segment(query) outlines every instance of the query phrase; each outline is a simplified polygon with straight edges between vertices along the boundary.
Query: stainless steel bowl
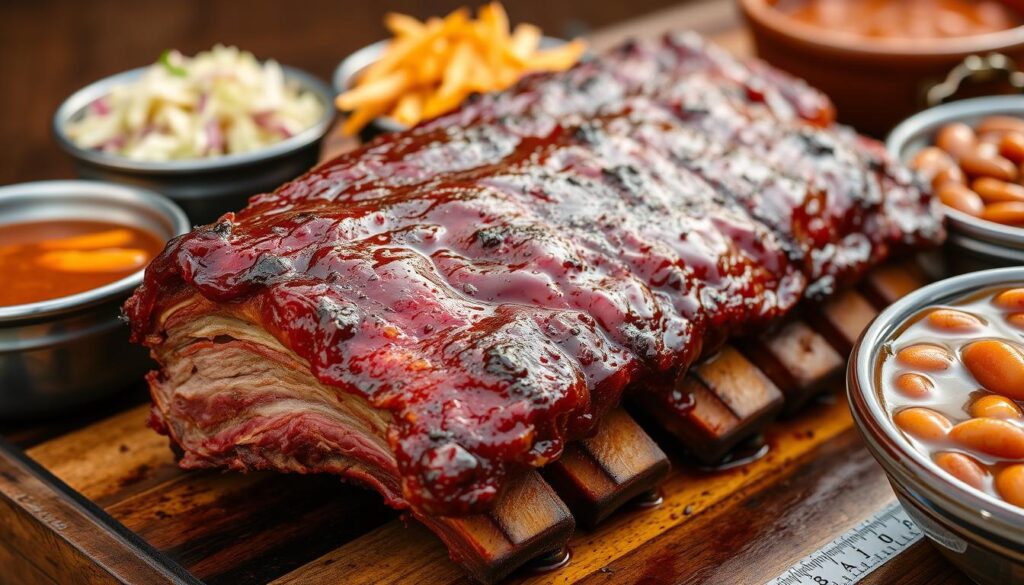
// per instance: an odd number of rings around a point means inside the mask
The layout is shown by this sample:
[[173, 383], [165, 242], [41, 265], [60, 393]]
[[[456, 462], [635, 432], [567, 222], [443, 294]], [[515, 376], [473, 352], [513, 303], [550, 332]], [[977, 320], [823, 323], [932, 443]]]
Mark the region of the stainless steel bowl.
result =
[[[351, 88], [360, 72], [381, 57], [390, 43], [390, 39], [385, 39], [366, 46], [354, 52], [339, 63], [332, 75], [332, 83], [335, 93], [340, 94]], [[389, 116], [378, 116], [360, 131], [360, 137], [363, 141], [367, 141], [381, 134], [403, 130], [407, 127]], [[553, 37], [543, 36], [540, 44], [541, 48], [552, 48], [564, 44], [565, 40]]]
[[[950, 273], [957, 274], [992, 268], [1024, 265], [1024, 229], [986, 221], [947, 207], [945, 210], [949, 228], [949, 236], [947, 242], [947, 268]], [[904, 162], [909, 162], [919, 150], [933, 143], [936, 131], [948, 122], [958, 121], [973, 124], [986, 116], [996, 114], [1008, 114], [1024, 118], [1024, 96], [992, 96], [953, 102], [926, 110], [909, 118], [897, 126], [888, 136], [886, 144], [890, 153]]]
[[925, 287], [899, 300], [879, 315], [862, 335], [851, 356], [847, 384], [848, 397], [855, 422], [871, 453], [884, 469], [897, 496], [910, 517], [917, 523], [942, 554], [978, 583], [996, 585], [1021, 582], [1024, 577], [1024, 511], [985, 493], [971, 489], [950, 479], [924, 454], [918, 451], [896, 427], [882, 403], [877, 381], [878, 364], [888, 346], [907, 320], [928, 306], [947, 303], [992, 286], [1024, 286], [1024, 267], [981, 271], [950, 278]]
[[[120, 319], [120, 307], [131, 291], [141, 283], [144, 271], [140, 270], [118, 281], [74, 295], [28, 304], [0, 307], [0, 417], [7, 418], [36, 415], [62, 410], [109, 395], [140, 379], [151, 366], [146, 350], [128, 342], [128, 328]], [[97, 220], [142, 228], [166, 240], [188, 231], [191, 225], [182, 210], [169, 200], [148, 190], [105, 183], [82, 181], [48, 181], [0, 187], [0, 227], [14, 223], [60, 219]]]
[[53, 133], [60, 147], [72, 156], [77, 173], [83, 178], [122, 183], [151, 189], [169, 197], [184, 209], [195, 223], [210, 223], [224, 213], [243, 207], [251, 195], [267, 192], [307, 171], [318, 162], [322, 140], [331, 127], [335, 113], [331, 90], [326, 84], [314, 76], [292, 67], [282, 66], [286, 80], [294, 82], [317, 97], [324, 105], [324, 114], [315, 125], [291, 137], [256, 151], [211, 158], [201, 158], [161, 162], [137, 160], [75, 145], [67, 136], [65, 129], [68, 122], [82, 116], [87, 106], [110, 92], [113, 87], [134, 81], [141, 76], [145, 68], [135, 69], [100, 80], [74, 93], [58, 108], [53, 118]]

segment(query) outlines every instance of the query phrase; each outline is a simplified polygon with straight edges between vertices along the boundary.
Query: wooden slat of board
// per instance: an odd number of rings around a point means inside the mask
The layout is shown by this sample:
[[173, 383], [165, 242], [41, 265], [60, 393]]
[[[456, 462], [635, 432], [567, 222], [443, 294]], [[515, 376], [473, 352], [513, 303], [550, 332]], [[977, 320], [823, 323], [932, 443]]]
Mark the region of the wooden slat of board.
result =
[[530, 471], [511, 480], [494, 509], [484, 514], [460, 518], [421, 517], [421, 521], [432, 528], [447, 543], [451, 555], [473, 578], [483, 583], [495, 583], [534, 557], [562, 550], [574, 530], [575, 523], [567, 507], [536, 471]]
[[335, 476], [306, 477], [265, 473], [240, 474], [215, 471], [183, 472], [183, 478], [131, 496], [107, 508], [111, 515], [210, 585], [260, 581], [286, 572], [325, 553], [393, 518], [396, 514], [387, 508], [376, 493], [356, 486], [345, 485]]
[[[695, 367], [686, 376], [675, 382], [674, 392], [635, 393], [633, 399], [641, 412], [682, 443], [695, 458], [707, 464], [716, 464], [739, 442], [756, 434], [781, 411], [784, 402], [782, 393], [768, 377], [732, 346], [725, 345], [717, 354]], [[683, 402], [689, 401], [690, 406], [681, 410], [663, 403], [676, 393]]]
[[860, 334], [879, 312], [863, 294], [853, 289], [846, 289], [807, 312], [809, 324], [825, 337], [841, 355], [848, 356]]
[[924, 285], [928, 280], [922, 268], [915, 262], [911, 260], [901, 262], [891, 263], [879, 267], [868, 273], [858, 287], [876, 308], [883, 309], [903, 297]]
[[776, 331], [742, 340], [738, 345], [746, 356], [778, 386], [784, 395], [786, 411], [792, 413], [802, 407], [811, 397], [829, 387], [835, 387], [836, 382], [840, 380], [846, 364], [846, 358], [838, 353], [824, 338], [801, 320], [794, 320], [784, 324]]
[[3, 570], [4, 577], [9, 583], [43, 585], [61, 585], [55, 578], [28, 559], [17, 552], [24, 543], [0, 541], [0, 566]]
[[102, 512], [71, 496], [67, 487], [28, 460], [24, 460], [9, 443], [0, 440], [0, 529], [0, 539], [10, 556], [18, 558], [19, 574], [32, 574], [34, 568], [60, 583], [131, 583], [174, 584], [195, 582], [180, 567], [174, 566], [143, 542], [126, 533]]
[[141, 405], [84, 428], [40, 444], [28, 450], [27, 454], [81, 494], [104, 507], [137, 493], [180, 477], [183, 473], [176, 464], [167, 437], [157, 434], [145, 424], [149, 411], [149, 405]]
[[602, 420], [595, 436], [569, 445], [559, 460], [542, 469], [542, 474], [569, 506], [579, 524], [592, 527], [602, 521], [631, 499], [654, 488], [668, 475], [670, 468], [667, 456], [641, 428], [623, 408], [616, 408]]
[[[517, 572], [509, 582], [548, 583], [570, 583], [601, 570], [610, 562], [642, 547], [660, 534], [694, 519], [706, 510], [729, 500], [738, 491], [755, 485], [781, 473], [816, 447], [850, 428], [852, 424], [845, 403], [815, 405], [797, 417], [771, 426], [765, 436], [771, 450], [768, 455], [741, 468], [709, 473], [685, 466], [674, 469], [662, 487], [663, 503], [656, 507], [621, 511], [591, 531], [577, 531], [568, 544], [573, 558], [566, 567], [554, 572], [538, 574]], [[296, 570], [274, 582], [291, 584], [329, 582], [366, 583], [460, 583], [464, 578], [458, 568], [447, 557], [443, 547], [418, 527], [406, 528], [401, 521], [395, 520]]]

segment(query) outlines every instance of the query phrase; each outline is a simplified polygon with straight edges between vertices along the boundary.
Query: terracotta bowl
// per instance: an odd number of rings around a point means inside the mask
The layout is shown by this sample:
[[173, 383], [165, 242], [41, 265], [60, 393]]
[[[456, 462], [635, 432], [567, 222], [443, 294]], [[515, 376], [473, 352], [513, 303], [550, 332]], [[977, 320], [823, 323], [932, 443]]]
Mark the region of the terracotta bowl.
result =
[[998, 52], [1024, 66], [1024, 26], [997, 32], [958, 38], [928, 39], [867, 39], [853, 34], [831, 31], [800, 22], [775, 9], [776, 0], [739, 0], [742, 11], [751, 29], [758, 56], [776, 66], [804, 79], [830, 96], [836, 105], [839, 119], [863, 132], [880, 137], [885, 135], [896, 123], [928, 105], [925, 98], [929, 89], [945, 80], [951, 71], [972, 55], [983, 56]]

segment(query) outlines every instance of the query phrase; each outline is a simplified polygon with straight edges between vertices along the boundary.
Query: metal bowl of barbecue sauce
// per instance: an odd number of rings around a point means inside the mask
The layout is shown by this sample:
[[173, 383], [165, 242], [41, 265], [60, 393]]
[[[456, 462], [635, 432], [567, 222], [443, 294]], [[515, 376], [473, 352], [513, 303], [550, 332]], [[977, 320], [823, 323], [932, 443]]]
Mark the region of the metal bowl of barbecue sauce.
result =
[[[894, 383], [883, 369], [883, 364], [895, 359], [895, 353], [910, 344], [922, 342], [920, 337], [901, 339], [902, 334], [925, 318], [924, 311], [931, 307], [955, 305], [959, 302], [985, 302], [992, 291], [1024, 286], [1024, 267], [987, 270], [961, 275], [931, 284], [902, 298], [880, 314], [865, 331], [852, 352], [847, 373], [847, 390], [854, 421], [870, 452], [883, 468], [898, 499], [908, 514], [942, 554], [976, 582], [987, 585], [1004, 585], [1024, 582], [1024, 510], [985, 490], [974, 488], [954, 478], [932, 458], [940, 453], [960, 451], [955, 443], [941, 442], [928, 454], [896, 425], [894, 414], [907, 409], [892, 395]], [[900, 398], [904, 402], [942, 412], [946, 409], [966, 409], [966, 404], [960, 404], [960, 387], [943, 375], [960, 376], [959, 365], [949, 371], [930, 374], [935, 380], [932, 394], [919, 398]], [[926, 339], [925, 344], [951, 345], [954, 357], [961, 342], [984, 338], [988, 334], [942, 333]], [[957, 378], [958, 383], [971, 388], [972, 379]], [[1019, 334], [1007, 326], [1001, 335], [1010, 336]], [[978, 398], [973, 392], [966, 403], [971, 404]]]
[[120, 317], [120, 308], [133, 289], [141, 284], [146, 264], [163, 249], [168, 240], [191, 229], [183, 210], [166, 198], [145, 189], [87, 181], [48, 181], [0, 187], [0, 266], [5, 271], [3, 288], [0, 292], [0, 418], [36, 416], [60, 411], [107, 396], [139, 381], [152, 364], [145, 350], [129, 342], [129, 330]]
[[[984, 269], [1024, 265], [1024, 229], [983, 220], [946, 206], [945, 211], [949, 232], [945, 251], [946, 269], [951, 274], [961, 274]], [[920, 150], [934, 143], [937, 131], [948, 123], [963, 122], [973, 127], [983, 117], [995, 115], [1008, 115], [1024, 118], [1024, 95], [984, 97], [952, 102], [923, 111], [900, 123], [888, 136], [886, 146], [890, 153], [905, 163], [909, 163]]]

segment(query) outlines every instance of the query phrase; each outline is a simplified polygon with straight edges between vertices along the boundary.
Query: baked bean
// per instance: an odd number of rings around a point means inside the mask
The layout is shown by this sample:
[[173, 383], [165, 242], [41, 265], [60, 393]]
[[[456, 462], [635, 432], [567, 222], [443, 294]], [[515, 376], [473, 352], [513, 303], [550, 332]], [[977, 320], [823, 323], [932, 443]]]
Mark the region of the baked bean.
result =
[[967, 369], [982, 386], [993, 392], [1017, 400], [1024, 400], [1024, 353], [1018, 348], [1002, 340], [986, 339], [967, 344], [962, 351], [963, 362]]
[[938, 172], [952, 167], [956, 167], [956, 163], [950, 155], [938, 147], [931, 146], [921, 149], [912, 160], [910, 166], [930, 181]]
[[944, 416], [928, 408], [912, 407], [900, 411], [894, 415], [893, 420], [898, 427], [908, 434], [919, 439], [929, 441], [937, 441], [945, 438], [952, 427], [951, 422]]
[[932, 306], [901, 324], [883, 346], [887, 349], [875, 375], [882, 383], [882, 399], [891, 415], [892, 424], [935, 464], [934, 473], [957, 485], [965, 485], [1024, 507], [1024, 334], [1024, 285], [1006, 286], [969, 293], [945, 306]]
[[989, 177], [983, 177], [976, 180], [972, 183], [972, 189], [987, 203], [991, 202], [1012, 201], [1024, 201], [1024, 186], [1018, 184], [1003, 181]]
[[994, 115], [983, 118], [975, 128], [976, 132], [979, 134], [990, 132], [1017, 132], [1024, 133], [1024, 120], [1013, 116], [1003, 115]]
[[966, 124], [957, 122], [944, 125], [936, 135], [936, 146], [951, 154], [954, 157], [958, 158], [974, 148], [977, 142], [977, 138], [973, 129]]
[[977, 134], [977, 142], [981, 144], [993, 144], [998, 146], [1006, 132], [1002, 131], [990, 131]]
[[900, 392], [909, 397], [916, 398], [924, 398], [928, 396], [934, 387], [933, 382], [924, 375], [915, 373], [904, 373], [896, 378], [895, 385]]
[[[1007, 159], [1001, 156], [997, 152], [984, 148], [986, 144], [979, 144], [971, 151], [964, 154], [960, 159], [960, 167], [968, 176], [977, 177], [991, 177], [1005, 181], [1013, 181], [1017, 178], [1018, 172], [1017, 166]], [[994, 150], [995, 145], [988, 145]]]
[[948, 184], [956, 184], [965, 185], [967, 180], [965, 175], [960, 167], [954, 165], [938, 171], [932, 176], [931, 181], [933, 189], [937, 189]]
[[940, 452], [934, 458], [935, 463], [940, 467], [961, 481], [977, 489], [983, 489], [987, 473], [976, 460], [969, 456], [960, 453], [952, 452]]
[[948, 437], [962, 446], [977, 452], [996, 457], [1011, 459], [1024, 459], [1024, 429], [1011, 422], [1005, 420], [990, 418], [974, 418], [955, 425], [948, 432]]
[[1012, 225], [1017, 225], [1024, 224], [1024, 202], [1011, 201], [988, 204], [982, 212], [981, 218], [998, 223]]
[[1005, 309], [1018, 310], [1024, 311], [1024, 288], [1016, 288], [1003, 291], [996, 295], [993, 302], [998, 306]]
[[911, 168], [920, 171], [935, 170], [948, 167], [955, 164], [955, 162], [948, 153], [937, 147], [933, 146], [928, 146], [917, 152], [910, 163]]
[[1012, 326], [1024, 329], [1024, 313], [1014, 313], [1006, 317], [1007, 322]]
[[1016, 506], [1024, 507], [1024, 464], [1009, 465], [997, 474], [995, 481], [995, 486], [997, 491], [1004, 500]]
[[927, 317], [928, 323], [936, 329], [953, 332], [967, 332], [980, 329], [984, 324], [978, 317], [966, 312], [953, 309], [943, 309], [932, 310]]
[[974, 152], [978, 155], [987, 158], [999, 156], [999, 152], [998, 143], [1001, 139], [1001, 135], [998, 139], [990, 141], [980, 142], [976, 144]]
[[952, 363], [953, 357], [947, 349], [941, 346], [930, 344], [917, 344], [903, 348], [897, 352], [896, 359], [901, 363], [914, 369], [926, 371], [940, 371], [948, 369]]
[[999, 152], [1001, 156], [1010, 160], [1019, 165], [1024, 161], [1024, 133], [1016, 132], [1008, 132], [1002, 136], [999, 142]]
[[1001, 395], [990, 394], [980, 397], [971, 404], [969, 411], [972, 417], [981, 418], [1018, 419], [1022, 417], [1022, 412], [1019, 406], [1011, 400]]
[[969, 188], [962, 184], [954, 181], [948, 181], [938, 187], [937, 193], [942, 203], [969, 215], [977, 217], [984, 211], [984, 203], [981, 197]]

